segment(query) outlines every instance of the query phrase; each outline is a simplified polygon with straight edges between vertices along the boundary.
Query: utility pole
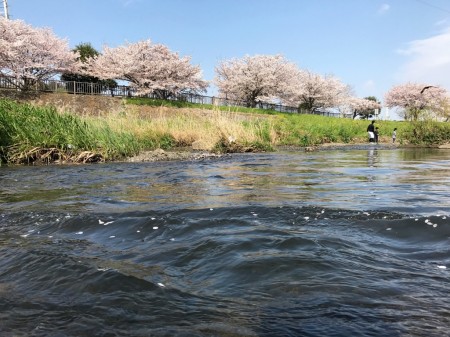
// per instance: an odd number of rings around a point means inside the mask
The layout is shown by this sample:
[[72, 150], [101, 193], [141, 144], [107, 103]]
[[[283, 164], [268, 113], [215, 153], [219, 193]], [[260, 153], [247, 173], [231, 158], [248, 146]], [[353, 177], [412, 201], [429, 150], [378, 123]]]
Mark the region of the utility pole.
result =
[[3, 12], [0, 13], [4, 18], [9, 19], [8, 8], [7, 0], [2, 0], [3, 4]]

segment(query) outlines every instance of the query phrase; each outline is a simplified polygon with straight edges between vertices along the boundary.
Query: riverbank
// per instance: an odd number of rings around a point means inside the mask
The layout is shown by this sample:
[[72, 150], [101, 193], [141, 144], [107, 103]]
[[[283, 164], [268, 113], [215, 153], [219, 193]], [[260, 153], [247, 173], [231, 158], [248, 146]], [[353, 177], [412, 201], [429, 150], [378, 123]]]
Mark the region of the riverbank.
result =
[[[167, 150], [159, 149], [142, 151], [138, 154], [133, 156], [121, 158], [113, 161], [118, 162], [126, 162], [137, 163], [171, 161], [198, 161], [217, 160], [232, 157], [233, 153], [218, 153], [194, 150], [190, 148], [177, 149]], [[400, 148], [424, 147], [423, 146], [405, 145], [386, 143], [381, 143], [377, 144], [371, 143], [356, 143], [352, 144], [336, 143], [327, 143], [312, 147], [290, 146], [278, 146], [270, 152], [281, 152], [285, 151], [292, 152], [340, 151], [359, 150], [394, 150]], [[77, 157], [70, 157], [59, 155], [58, 158], [53, 158], [49, 155], [43, 156], [32, 162], [28, 163], [34, 165], [57, 165], [80, 164], [104, 162], [101, 158], [97, 158], [94, 153], [87, 152]], [[435, 147], [442, 149], [450, 149], [450, 143]]]
[[201, 152], [190, 150], [180, 150], [166, 151], [162, 149], [157, 149], [155, 150], [147, 151], [143, 151], [137, 155], [125, 159], [124, 161], [129, 162], [145, 162], [168, 161], [195, 161], [217, 159], [230, 155], [218, 154], [209, 152], [201, 151]]
[[[270, 112], [266, 114], [250, 112], [226, 111], [186, 108], [157, 107], [124, 103], [123, 109], [97, 115], [82, 115], [51, 106], [42, 106], [0, 98], [0, 159], [3, 164], [60, 164], [122, 161], [198, 160], [221, 158], [224, 154], [250, 152], [267, 152], [290, 148], [301, 151], [314, 151], [323, 149], [362, 148], [369, 146], [366, 133], [367, 121], [299, 114], [293, 114]], [[377, 121], [380, 131], [380, 144], [374, 146], [388, 148], [391, 144], [390, 131], [397, 127], [397, 146], [437, 146], [450, 142], [450, 123], [425, 122], [420, 124], [389, 121]]]
[[[138, 155], [125, 159], [126, 162], [145, 162], [168, 161], [191, 161], [214, 160], [232, 156], [232, 153], [220, 154], [202, 151], [197, 151], [190, 149], [183, 149], [166, 151], [161, 149], [149, 151], [143, 151]], [[343, 151], [356, 150], [394, 150], [400, 148], [405, 148], [418, 147], [420, 146], [404, 145], [389, 143], [380, 143], [376, 144], [372, 143], [357, 143], [353, 144], [335, 143], [327, 143], [312, 147], [288, 146], [279, 146], [273, 149], [273, 152], [291, 151], [296, 152], [304, 152], [327, 151], [339, 150]], [[443, 149], [450, 149], [450, 143], [435, 147]]]

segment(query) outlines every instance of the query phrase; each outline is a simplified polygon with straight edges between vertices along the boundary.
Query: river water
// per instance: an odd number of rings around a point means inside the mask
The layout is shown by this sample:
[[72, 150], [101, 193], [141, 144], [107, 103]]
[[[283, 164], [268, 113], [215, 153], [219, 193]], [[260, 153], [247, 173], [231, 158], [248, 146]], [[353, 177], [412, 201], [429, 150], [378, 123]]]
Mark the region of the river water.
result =
[[372, 147], [312, 152], [286, 152], [231, 155], [218, 160], [142, 163], [117, 163], [67, 166], [0, 167], [0, 336], [402, 336], [450, 336], [450, 150], [426, 149], [383, 149]]

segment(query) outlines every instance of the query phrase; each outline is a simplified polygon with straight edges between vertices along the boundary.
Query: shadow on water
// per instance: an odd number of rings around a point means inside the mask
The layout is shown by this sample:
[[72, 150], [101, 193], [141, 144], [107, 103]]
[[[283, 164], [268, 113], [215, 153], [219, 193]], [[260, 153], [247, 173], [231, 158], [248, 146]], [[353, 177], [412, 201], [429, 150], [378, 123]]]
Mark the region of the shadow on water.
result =
[[360, 336], [445, 336], [450, 325], [449, 285], [450, 251], [450, 174], [446, 172], [450, 162], [450, 152], [419, 150], [415, 155], [404, 154], [415, 150], [370, 149], [305, 153], [285, 152], [270, 154], [238, 155], [219, 161], [166, 163], [116, 164], [55, 167], [20, 167], [0, 168], [1, 187], [0, 192], [0, 334], [8, 336]]

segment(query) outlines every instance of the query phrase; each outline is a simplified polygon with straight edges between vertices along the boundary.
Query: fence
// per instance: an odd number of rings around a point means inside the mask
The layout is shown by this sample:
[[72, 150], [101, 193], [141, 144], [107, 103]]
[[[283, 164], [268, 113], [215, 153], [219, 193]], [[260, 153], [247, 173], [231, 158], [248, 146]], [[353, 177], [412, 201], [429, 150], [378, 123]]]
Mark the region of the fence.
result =
[[[131, 87], [122, 85], [110, 86], [99, 83], [75, 82], [71, 81], [43, 80], [36, 82], [28, 87], [32, 90], [42, 92], [65, 92], [69, 94], [80, 95], [98, 95], [116, 97], [145, 97], [153, 99], [158, 99], [159, 95], [153, 94], [137, 95], [136, 91]], [[178, 95], [172, 95], [165, 100], [187, 102], [196, 104], [217, 106], [240, 107], [245, 107], [248, 105], [244, 102], [211, 96], [206, 96], [191, 94], [180, 94]], [[256, 108], [268, 110], [273, 110], [278, 112], [312, 114], [330, 117], [342, 117], [341, 113], [329, 111], [325, 109], [317, 109], [313, 111], [305, 110], [299, 110], [299, 108], [276, 104], [264, 103], [258, 103]], [[17, 90], [18, 84], [24, 84], [23, 80], [10, 77], [0, 76], [0, 89], [6, 89]]]

